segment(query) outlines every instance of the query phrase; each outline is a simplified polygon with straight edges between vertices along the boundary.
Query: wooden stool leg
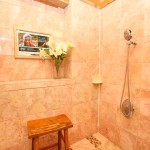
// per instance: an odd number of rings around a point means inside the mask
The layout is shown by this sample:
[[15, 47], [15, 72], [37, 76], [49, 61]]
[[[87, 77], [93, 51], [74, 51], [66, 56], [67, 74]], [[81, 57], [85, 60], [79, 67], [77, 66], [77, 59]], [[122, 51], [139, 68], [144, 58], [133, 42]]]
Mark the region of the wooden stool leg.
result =
[[65, 150], [69, 150], [69, 146], [68, 137], [68, 129], [65, 129], [64, 132], [65, 145]]
[[34, 150], [33, 143], [34, 143], [34, 139], [32, 137], [32, 150]]
[[37, 137], [33, 139], [33, 150], [39, 150], [39, 137]]
[[61, 131], [58, 131], [58, 150], [61, 150]]

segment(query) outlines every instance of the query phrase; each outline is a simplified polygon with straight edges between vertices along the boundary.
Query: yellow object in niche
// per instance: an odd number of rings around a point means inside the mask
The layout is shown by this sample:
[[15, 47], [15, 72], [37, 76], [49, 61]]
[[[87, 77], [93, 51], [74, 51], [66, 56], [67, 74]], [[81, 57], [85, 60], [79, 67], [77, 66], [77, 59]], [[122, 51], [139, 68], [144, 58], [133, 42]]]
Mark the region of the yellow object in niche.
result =
[[97, 84], [98, 84], [102, 83], [101, 76], [99, 75], [96, 75], [92, 76], [92, 83]]

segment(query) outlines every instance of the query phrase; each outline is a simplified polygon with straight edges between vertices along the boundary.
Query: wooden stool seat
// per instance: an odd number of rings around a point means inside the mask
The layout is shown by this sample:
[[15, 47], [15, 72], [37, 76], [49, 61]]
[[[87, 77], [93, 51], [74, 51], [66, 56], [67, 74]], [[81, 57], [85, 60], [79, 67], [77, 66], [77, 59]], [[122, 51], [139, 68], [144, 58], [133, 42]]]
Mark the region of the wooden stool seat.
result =
[[[68, 128], [74, 127], [73, 126], [73, 125], [69, 118], [66, 115], [62, 114], [63, 115], [53, 116], [55, 117], [44, 118], [36, 120], [31, 120], [27, 122], [28, 136], [30, 138], [32, 138], [32, 149], [35, 150], [42, 150], [53, 147], [57, 145], [58, 145], [58, 150], [62, 149], [61, 148], [61, 138], [64, 142], [65, 146], [65, 150], [69, 150], [68, 135]], [[58, 132], [58, 143], [48, 146], [45, 147], [40, 149], [39, 146], [39, 137], [46, 134], [51, 133], [53, 132]], [[64, 135], [62, 134], [61, 130], [64, 130]]]

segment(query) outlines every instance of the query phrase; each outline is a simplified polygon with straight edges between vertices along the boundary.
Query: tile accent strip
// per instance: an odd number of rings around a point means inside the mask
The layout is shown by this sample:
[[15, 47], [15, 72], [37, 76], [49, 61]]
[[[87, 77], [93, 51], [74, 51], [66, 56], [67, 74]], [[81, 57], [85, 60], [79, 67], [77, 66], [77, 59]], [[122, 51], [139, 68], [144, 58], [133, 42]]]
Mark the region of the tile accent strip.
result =
[[89, 136], [88, 138], [87, 136], [87, 141], [88, 139], [90, 143], [94, 145], [95, 149], [96, 148], [103, 143], [100, 142], [100, 141], [93, 136]]

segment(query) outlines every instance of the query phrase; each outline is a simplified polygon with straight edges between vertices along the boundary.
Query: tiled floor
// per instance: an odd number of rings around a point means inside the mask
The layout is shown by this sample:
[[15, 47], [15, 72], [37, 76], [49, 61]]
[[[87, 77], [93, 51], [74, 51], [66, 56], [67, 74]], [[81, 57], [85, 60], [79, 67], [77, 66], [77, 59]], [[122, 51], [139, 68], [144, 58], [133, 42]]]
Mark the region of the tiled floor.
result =
[[120, 148], [115, 145], [106, 138], [99, 133], [98, 133], [94, 134], [95, 135], [89, 137], [86, 139], [84, 139], [72, 145], [71, 146], [71, 150], [121, 150]]

